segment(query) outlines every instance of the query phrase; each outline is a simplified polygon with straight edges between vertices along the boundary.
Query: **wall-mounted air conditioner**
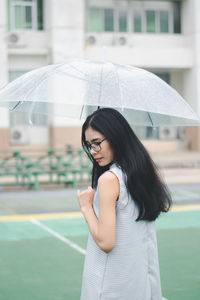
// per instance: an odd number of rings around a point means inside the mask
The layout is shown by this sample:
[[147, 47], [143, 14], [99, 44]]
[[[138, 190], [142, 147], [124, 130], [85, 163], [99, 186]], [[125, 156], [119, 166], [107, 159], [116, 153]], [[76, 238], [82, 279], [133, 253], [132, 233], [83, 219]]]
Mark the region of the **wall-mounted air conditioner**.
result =
[[25, 45], [24, 37], [22, 32], [9, 32], [7, 36], [7, 42], [9, 47], [24, 47]]
[[92, 45], [99, 46], [127, 46], [128, 44], [128, 36], [119, 34], [109, 33], [103, 33], [101, 34], [97, 33], [95, 34], [91, 33], [86, 35], [85, 40], [87, 46], [94, 46]]
[[89, 35], [88, 37], [87, 35], [86, 41], [87, 45], [91, 45], [91, 46], [96, 44], [97, 40], [95, 36], [93, 35]]
[[29, 132], [28, 127], [24, 126], [15, 126], [10, 129], [10, 143], [13, 145], [24, 145], [29, 143]]
[[127, 45], [127, 37], [123, 36], [119, 36], [118, 39], [118, 44], [121, 46]]
[[115, 37], [114, 35], [112, 42], [112, 46], [127, 46], [128, 44], [128, 40], [127, 36], [121, 35], [116, 35]]
[[169, 127], [165, 126], [167, 127], [160, 127], [159, 130], [159, 139], [164, 140], [173, 140], [177, 139], [178, 135], [178, 133], [177, 128], [173, 127]]

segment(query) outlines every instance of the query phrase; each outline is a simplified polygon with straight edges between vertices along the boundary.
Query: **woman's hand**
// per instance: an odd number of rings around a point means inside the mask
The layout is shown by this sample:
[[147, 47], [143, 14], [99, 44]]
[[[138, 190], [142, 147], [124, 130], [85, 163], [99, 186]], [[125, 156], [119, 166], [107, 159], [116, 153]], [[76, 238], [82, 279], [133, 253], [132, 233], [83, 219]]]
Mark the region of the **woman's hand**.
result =
[[115, 244], [116, 218], [116, 202], [119, 196], [120, 189], [119, 182], [116, 176], [112, 172], [108, 171], [100, 176], [98, 181], [99, 199], [99, 212], [98, 219], [95, 213], [93, 207], [93, 202], [95, 191], [89, 186], [87, 190], [83, 191], [78, 190], [77, 195], [80, 207], [82, 212], [85, 219], [88, 224], [89, 229], [92, 236], [97, 245], [104, 251], [108, 253], [112, 250]]
[[83, 213], [83, 214], [88, 211], [88, 210], [93, 209], [93, 202], [95, 191], [95, 190], [91, 188], [93, 187], [88, 187], [88, 189], [83, 191], [78, 190], [77, 193], [77, 195], [79, 203], [81, 210]]

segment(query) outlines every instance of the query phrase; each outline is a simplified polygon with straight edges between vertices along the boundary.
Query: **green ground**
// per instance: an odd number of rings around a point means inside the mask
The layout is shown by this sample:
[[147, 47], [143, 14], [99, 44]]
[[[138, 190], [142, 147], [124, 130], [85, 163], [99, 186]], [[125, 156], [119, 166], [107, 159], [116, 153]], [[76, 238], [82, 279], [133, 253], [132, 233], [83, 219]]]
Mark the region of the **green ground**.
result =
[[[1, 221], [0, 224], [0, 292], [0, 300], [77, 300], [80, 298], [81, 276], [84, 260], [84, 255], [71, 247], [44, 229], [31, 222], [31, 220], [25, 221]], [[169, 213], [160, 217], [156, 223], [157, 231], [159, 255], [163, 296], [170, 300], [196, 300], [200, 299], [200, 257], [199, 253], [200, 245], [200, 210], [183, 212], [181, 211]], [[44, 225], [72, 241], [85, 250], [88, 231], [85, 222], [81, 216], [75, 218], [63, 218], [39, 220], [40, 224]]]

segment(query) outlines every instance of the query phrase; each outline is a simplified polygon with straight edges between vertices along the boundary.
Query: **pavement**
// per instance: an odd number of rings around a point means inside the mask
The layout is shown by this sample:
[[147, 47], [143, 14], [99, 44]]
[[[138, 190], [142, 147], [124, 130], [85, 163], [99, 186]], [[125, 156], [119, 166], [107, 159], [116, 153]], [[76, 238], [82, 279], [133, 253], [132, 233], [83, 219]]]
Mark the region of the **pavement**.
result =
[[160, 153], [151, 153], [151, 157], [159, 168], [162, 176], [167, 184], [175, 184], [200, 183], [200, 151], [176, 151], [178, 152]]
[[[1, 189], [0, 192], [0, 216], [3, 217], [16, 215], [35, 214], [48, 214], [73, 211], [77, 212], [80, 211], [76, 197], [76, 189], [64, 188], [59, 186], [57, 187], [45, 187], [41, 186], [41, 189], [37, 191], [31, 190], [17, 190], [14, 188], [9, 190]], [[194, 152], [184, 151], [186, 152], [166, 153], [150, 153], [154, 161], [159, 168], [161, 175], [168, 186], [172, 195], [173, 203], [175, 205], [200, 205], [200, 152]]]

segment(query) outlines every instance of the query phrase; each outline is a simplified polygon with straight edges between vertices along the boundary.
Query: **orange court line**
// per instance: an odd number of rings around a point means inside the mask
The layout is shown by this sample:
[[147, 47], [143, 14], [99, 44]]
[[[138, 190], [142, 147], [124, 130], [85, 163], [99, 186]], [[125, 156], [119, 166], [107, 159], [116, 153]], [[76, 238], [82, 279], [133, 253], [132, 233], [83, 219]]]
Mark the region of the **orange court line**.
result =
[[[0, 221], [7, 221], [28, 220], [33, 218], [36, 219], [42, 219], [61, 218], [70, 218], [78, 217], [82, 217], [82, 213], [79, 211], [75, 212], [70, 212], [52, 213], [36, 214], [10, 215], [4, 216], [0, 216]], [[193, 205], [182, 205], [172, 206], [171, 210], [169, 211], [183, 211], [196, 210], [200, 210], [200, 204], [195, 204]]]
[[195, 210], [200, 210], [200, 204], [194, 204], [192, 205], [182, 205], [172, 206], [171, 210], [174, 211], [180, 211]]
[[82, 215], [82, 213], [80, 212], [64, 212], [62, 213], [53, 213], [35, 214], [30, 214], [16, 215], [0, 216], [0, 221], [11, 221], [24, 220], [28, 220], [33, 218], [36, 219], [47, 219], [52, 218], [73, 217], [81, 217]]

